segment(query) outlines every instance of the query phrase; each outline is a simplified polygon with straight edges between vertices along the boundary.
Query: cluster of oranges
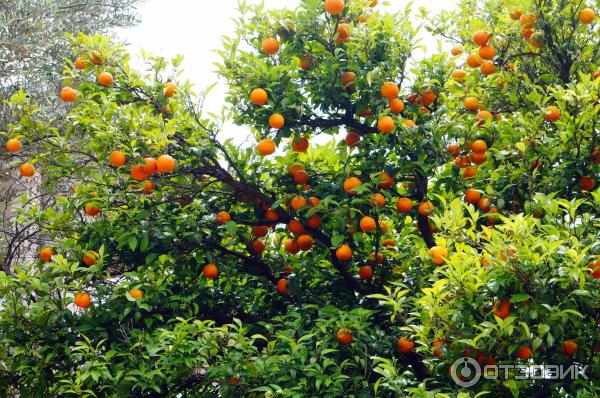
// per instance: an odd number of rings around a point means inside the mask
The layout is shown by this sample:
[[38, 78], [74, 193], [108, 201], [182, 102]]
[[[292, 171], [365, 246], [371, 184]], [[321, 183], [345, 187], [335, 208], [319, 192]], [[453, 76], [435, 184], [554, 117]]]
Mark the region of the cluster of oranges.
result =
[[[20, 152], [22, 148], [22, 144], [18, 138], [12, 138], [6, 141], [6, 150], [11, 153], [16, 153]], [[20, 175], [24, 177], [32, 177], [36, 172], [35, 167], [30, 163], [27, 162], [20, 165], [19, 170]]]
[[467, 149], [471, 152], [470, 153], [462, 154], [460, 143], [453, 143], [449, 145], [447, 149], [450, 155], [451, 155], [455, 158], [453, 164], [463, 170], [463, 176], [466, 178], [470, 178], [475, 176], [477, 172], [477, 166], [483, 164], [487, 158], [487, 151], [488, 147], [486, 142], [483, 140], [478, 140], [474, 141], [468, 141]]
[[[174, 158], [166, 154], [160, 156], [156, 159], [149, 157], [144, 159], [144, 164], [131, 166], [130, 176], [137, 181], [143, 181], [142, 189], [143, 193], [152, 193], [155, 185], [147, 178], [151, 175], [157, 173], [171, 173], [175, 168], [176, 162]], [[117, 150], [110, 153], [108, 161], [114, 168], [119, 168], [127, 164], [127, 157], [125, 153]], [[60, 97], [63, 102], [75, 102], [78, 97], [78, 91], [66, 85], [60, 92]], [[97, 84], [104, 87], [111, 87], [115, 81], [112, 74], [106, 71], [101, 71], [97, 77]], [[90, 294], [81, 291], [75, 296], [74, 303], [81, 308], [88, 308], [91, 302]], [[90, 250], [82, 255], [82, 261], [89, 267], [93, 266], [100, 259], [96, 252]], [[163, 85], [163, 95], [168, 99], [177, 93], [177, 87], [173, 82], [169, 81]], [[95, 50], [89, 54], [89, 61], [94, 65], [103, 65], [106, 61], [99, 51]], [[89, 202], [84, 208], [86, 214], [92, 217], [97, 216], [102, 210]], [[26, 162], [20, 168], [21, 175], [29, 177], [35, 173], [35, 168]], [[40, 257], [44, 262], [51, 261], [53, 249], [45, 247], [40, 252]], [[7, 148], [12, 152], [17, 152], [21, 147], [20, 141], [12, 139], [7, 144]], [[80, 70], [84, 70], [88, 63], [81, 57], [77, 57], [74, 63], [75, 67]], [[143, 292], [138, 289], [130, 289], [129, 294], [135, 299], [140, 299], [144, 297]]]
[[[74, 303], [78, 308], [87, 309], [91, 304], [91, 297], [89, 293], [85, 292], [80, 292], [74, 295]], [[99, 259], [98, 253], [89, 249], [82, 255], [81, 260], [86, 266], [91, 267], [96, 264]], [[52, 258], [55, 254], [54, 250], [49, 247], [43, 247], [39, 253], [40, 260], [46, 263], [52, 261]], [[139, 289], [131, 289], [128, 293], [135, 299], [143, 299], [144, 295], [143, 291]]]

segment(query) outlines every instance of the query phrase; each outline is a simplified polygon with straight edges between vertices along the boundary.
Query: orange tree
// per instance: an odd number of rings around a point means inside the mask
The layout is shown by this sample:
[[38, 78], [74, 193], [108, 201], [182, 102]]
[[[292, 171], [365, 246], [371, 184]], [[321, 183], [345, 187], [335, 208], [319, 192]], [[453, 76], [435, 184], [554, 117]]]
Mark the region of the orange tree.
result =
[[[426, 25], [434, 33], [461, 43], [461, 47], [416, 63], [411, 56], [418, 41], [409, 14], [388, 15], [377, 12], [377, 1], [305, 0], [297, 10], [268, 11], [241, 3], [236, 35], [224, 39], [219, 73], [228, 83], [226, 116], [248, 128], [250, 145], [222, 138], [220, 119], [201, 114], [203, 93], [197, 96], [179, 76], [180, 58], [147, 57], [147, 73], [131, 71], [126, 51], [103, 37], [80, 36], [73, 39], [74, 57], [90, 61], [66, 65], [61, 97], [68, 109], [67, 117], [41, 123], [34, 100], [19, 92], [8, 101], [15, 121], [7, 134], [7, 155], [22, 179], [39, 175], [48, 197], [24, 196], [16, 220], [17, 226], [36, 225], [46, 233], [37, 261], [23, 263], [6, 256], [0, 276], [0, 389], [26, 396], [400, 396], [467, 395], [457, 383], [469, 377], [451, 366], [458, 359], [469, 356], [482, 365], [535, 364], [588, 365], [585, 380], [521, 380], [513, 372], [480, 380], [469, 392], [491, 392], [504, 396], [594, 395], [598, 393], [598, 281], [600, 274], [599, 220], [600, 194], [590, 185], [597, 170], [596, 127], [599, 80], [593, 80], [599, 31], [582, 17], [585, 4], [521, 5], [522, 10], [499, 4], [464, 2], [457, 13], [441, 15]], [[528, 43], [517, 38], [523, 29], [532, 29]], [[526, 16], [523, 24], [512, 21], [517, 12]], [[479, 69], [460, 66], [463, 59]], [[478, 53], [468, 58], [461, 51]]]

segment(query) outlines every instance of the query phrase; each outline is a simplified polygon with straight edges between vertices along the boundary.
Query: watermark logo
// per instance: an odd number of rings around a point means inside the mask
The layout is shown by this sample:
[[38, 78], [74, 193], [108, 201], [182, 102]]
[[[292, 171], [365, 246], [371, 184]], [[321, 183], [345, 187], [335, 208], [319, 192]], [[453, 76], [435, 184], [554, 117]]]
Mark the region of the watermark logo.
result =
[[554, 380], [577, 379], [581, 378], [589, 380], [585, 373], [587, 369], [588, 365], [558, 365], [536, 364], [527, 365], [515, 364], [486, 365], [482, 368], [480, 364], [474, 359], [469, 357], [463, 357], [456, 360], [452, 365], [450, 369], [450, 374], [454, 382], [459, 386], [466, 388], [474, 386], [482, 378], [490, 380], [495, 379], [536, 380], [547, 379]]
[[481, 368], [479, 364], [475, 359], [468, 357], [462, 357], [455, 361], [450, 368], [450, 373], [453, 380], [456, 384], [462, 387], [467, 388], [474, 386], [481, 378]]

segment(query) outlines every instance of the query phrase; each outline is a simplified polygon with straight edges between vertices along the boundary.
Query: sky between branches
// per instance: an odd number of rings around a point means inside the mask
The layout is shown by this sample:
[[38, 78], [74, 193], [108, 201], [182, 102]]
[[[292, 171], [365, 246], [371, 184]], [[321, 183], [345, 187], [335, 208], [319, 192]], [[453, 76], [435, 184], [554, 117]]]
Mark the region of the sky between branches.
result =
[[[196, 0], [172, 0], [168, 2], [160, 0], [148, 0], [139, 6], [141, 23], [133, 28], [121, 29], [116, 30], [117, 37], [129, 44], [129, 49], [134, 56], [132, 64], [136, 69], [141, 69], [140, 49], [162, 56], [169, 60], [176, 55], [181, 54], [185, 56], [182, 66], [185, 71], [184, 77], [194, 83], [197, 92], [217, 81], [214, 63], [220, 60], [213, 50], [219, 48], [221, 37], [227, 35], [233, 35], [235, 28], [232, 18], [237, 16], [237, 0], [218, 0], [211, 2]], [[225, 82], [221, 79], [206, 99], [204, 111], [220, 114], [224, 101], [226, 89]], [[457, 0], [415, 0], [412, 5], [413, 13], [420, 7], [426, 7], [432, 14], [443, 10], [451, 10], [456, 4]], [[247, 129], [227, 123], [224, 127], [222, 138], [232, 137], [241, 144], [249, 137]], [[379, 1], [378, 9], [382, 12], [392, 12], [404, 10], [409, 1], [403, 0]], [[297, 0], [264, 0], [266, 8], [294, 8], [301, 2]], [[420, 34], [427, 55], [437, 51], [438, 45], [436, 40], [423, 30]], [[321, 143], [330, 139], [322, 136], [316, 141]], [[262, 0], [247, 0], [248, 3], [258, 3]], [[419, 51], [415, 56], [419, 59], [424, 54]]]

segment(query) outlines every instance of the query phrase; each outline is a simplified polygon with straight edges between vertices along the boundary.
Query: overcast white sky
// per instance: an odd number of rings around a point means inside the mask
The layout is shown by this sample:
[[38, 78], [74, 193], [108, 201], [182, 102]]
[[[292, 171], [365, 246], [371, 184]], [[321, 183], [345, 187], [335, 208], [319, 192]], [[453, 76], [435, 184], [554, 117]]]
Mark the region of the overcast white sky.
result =
[[[141, 16], [141, 23], [135, 27], [117, 30], [118, 37], [128, 43], [130, 51], [138, 55], [141, 48], [151, 53], [159, 54], [168, 59], [178, 54], [184, 55], [184, 62], [182, 66], [185, 71], [185, 77], [195, 84], [197, 92], [213, 83], [217, 80], [213, 63], [218, 61], [218, 56], [212, 51], [220, 46], [220, 38], [225, 35], [231, 35], [235, 28], [231, 19], [237, 15], [237, 0], [219, 0], [208, 2], [197, 0], [148, 0], [139, 6], [139, 12]], [[219, 114], [224, 104], [225, 85], [221, 82], [209, 95], [205, 104], [205, 111]], [[421, 5], [434, 13], [454, 7], [457, 0], [415, 0], [412, 8], [416, 11]], [[403, 10], [409, 2], [405, 0], [380, 1], [377, 7], [382, 11], [390, 11]], [[270, 8], [297, 7], [299, 0], [264, 0], [265, 5]], [[242, 128], [228, 125], [224, 132], [226, 136], [241, 138], [247, 136]], [[436, 41], [425, 35], [422, 37], [430, 52], [437, 48]], [[262, 0], [247, 0], [248, 3], [258, 3]], [[134, 56], [133, 60], [140, 59]]]

